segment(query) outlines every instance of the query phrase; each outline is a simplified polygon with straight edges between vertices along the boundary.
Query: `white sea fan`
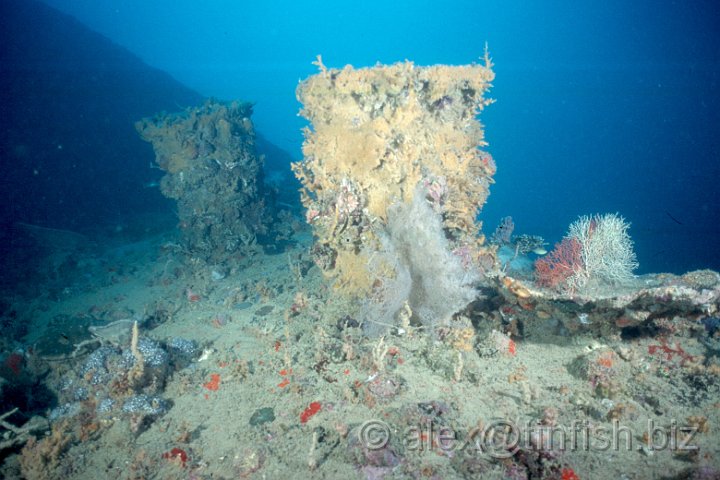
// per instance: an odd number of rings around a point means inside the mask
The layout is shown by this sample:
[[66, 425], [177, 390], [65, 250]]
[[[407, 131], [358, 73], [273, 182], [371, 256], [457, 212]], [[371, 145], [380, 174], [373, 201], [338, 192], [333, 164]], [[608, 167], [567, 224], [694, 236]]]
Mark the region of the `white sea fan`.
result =
[[567, 237], [576, 239], [581, 244], [582, 267], [569, 279], [571, 284], [577, 288], [583, 288], [589, 283], [612, 284], [624, 282], [633, 278], [633, 270], [637, 268], [638, 264], [633, 248], [633, 243], [628, 233], [630, 225], [618, 214], [604, 214], [606, 215], [583, 216], [570, 225]]

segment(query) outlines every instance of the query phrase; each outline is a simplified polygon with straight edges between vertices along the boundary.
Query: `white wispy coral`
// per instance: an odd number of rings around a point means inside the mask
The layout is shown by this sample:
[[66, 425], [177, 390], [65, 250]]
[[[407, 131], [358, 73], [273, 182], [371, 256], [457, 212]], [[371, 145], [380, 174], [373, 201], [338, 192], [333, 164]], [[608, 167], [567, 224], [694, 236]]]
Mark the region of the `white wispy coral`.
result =
[[577, 288], [583, 288], [590, 282], [612, 284], [626, 281], [634, 277], [633, 271], [639, 266], [633, 248], [633, 243], [628, 233], [630, 225], [624, 218], [617, 214], [604, 214], [606, 215], [583, 216], [569, 226], [568, 237], [576, 239], [581, 246], [581, 253], [582, 261], [581, 266], [570, 279], [572, 284]]
[[[363, 319], [367, 326], [366, 331], [372, 334], [380, 331], [373, 326], [388, 326], [394, 324], [398, 312], [406, 305], [412, 310], [412, 314], [429, 328], [449, 324], [453, 315], [467, 306], [477, 295], [476, 286], [480, 279], [480, 273], [474, 265], [464, 264], [462, 256], [453, 251], [443, 229], [442, 217], [427, 200], [427, 190], [418, 187], [411, 203], [398, 202], [389, 208], [387, 227], [380, 237], [381, 247], [373, 256], [367, 267], [372, 271], [376, 271], [380, 279], [372, 297], [365, 305]], [[383, 274], [389, 265], [394, 275]], [[385, 266], [378, 270], [377, 265]]]

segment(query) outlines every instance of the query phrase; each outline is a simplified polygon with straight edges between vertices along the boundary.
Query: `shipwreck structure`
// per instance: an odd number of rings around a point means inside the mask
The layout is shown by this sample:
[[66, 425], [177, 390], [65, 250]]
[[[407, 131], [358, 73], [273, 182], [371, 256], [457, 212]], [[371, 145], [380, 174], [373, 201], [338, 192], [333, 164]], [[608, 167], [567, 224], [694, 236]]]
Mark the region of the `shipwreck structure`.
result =
[[327, 69], [318, 56], [319, 73], [301, 83], [296, 93], [303, 106], [301, 114], [312, 123], [305, 131], [304, 159], [292, 166], [302, 184], [301, 199], [307, 210], [306, 218], [315, 235], [314, 258], [341, 294], [366, 300], [368, 315], [388, 323], [405, 303], [423, 323], [443, 322], [474, 298], [473, 284], [495, 267], [494, 250], [486, 246], [476, 217], [486, 200], [496, 165], [485, 147], [483, 128], [476, 115], [493, 101], [484, 96], [494, 76], [487, 54], [482, 65], [419, 67], [410, 62], [356, 69], [348, 65], [341, 69]]
[[262, 189], [262, 158], [256, 153], [254, 128], [251, 120], [252, 104], [239, 102], [225, 103], [209, 100], [203, 105], [180, 113], [160, 115], [137, 122], [136, 128], [144, 140], [152, 143], [158, 166], [166, 173], [160, 184], [161, 193], [178, 202], [179, 225], [183, 232], [184, 248], [193, 256], [211, 262], [220, 261], [236, 253], [243, 254], [255, 248], [258, 237], [267, 233], [270, 223], [270, 215]]

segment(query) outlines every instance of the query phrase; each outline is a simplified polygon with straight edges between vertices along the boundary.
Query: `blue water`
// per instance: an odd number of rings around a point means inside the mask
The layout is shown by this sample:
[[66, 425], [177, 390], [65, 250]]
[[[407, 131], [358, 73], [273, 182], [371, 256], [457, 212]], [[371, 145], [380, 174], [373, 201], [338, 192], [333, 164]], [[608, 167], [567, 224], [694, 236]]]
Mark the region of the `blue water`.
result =
[[[513, 216], [517, 233], [540, 234], [552, 243], [559, 240], [577, 215], [618, 212], [631, 222], [641, 273], [655, 271], [682, 272], [698, 268], [720, 268], [720, 199], [718, 194], [720, 135], [720, 33], [719, 10], [715, 2], [623, 1], [470, 1], [262, 2], [174, 0], [46, 0], [46, 4], [65, 12], [203, 96], [255, 101], [254, 119], [259, 133], [297, 159], [300, 155], [302, 121], [294, 91], [299, 80], [317, 71], [311, 63], [319, 53], [328, 67], [362, 66], [408, 60], [421, 64], [476, 62], [488, 42], [497, 76], [490, 96], [498, 100], [482, 114], [490, 151], [496, 159], [498, 174], [482, 216], [489, 234], [503, 216]], [[138, 186], [158, 172], [117, 168], [118, 160], [112, 158], [112, 168], [95, 159], [95, 167], [106, 176], [83, 182], [108, 182], [119, 199], [145, 198], [148, 194]], [[58, 223], [56, 200], [26, 206], [33, 212], [28, 219], [16, 207], [10, 218], [65, 227], [84, 215], [95, 221], [93, 205]], [[81, 203], [88, 190], [78, 190], [76, 184], [52, 197], [50, 190], [61, 186], [47, 181], [44, 188], [51, 199], [75, 198]], [[116, 204], [103, 210], [104, 217], [123, 217], [122, 206]], [[105, 142], [117, 151], [130, 142], [129, 135]], [[139, 105], [136, 113], [150, 114], [169, 105]], [[126, 156], [153, 156], [146, 144]], [[139, 201], [135, 209], [162, 201], [156, 192], [153, 202]], [[48, 31], [41, 18], [31, 28]], [[56, 122], [72, 125], [72, 119], [56, 118]], [[89, 173], [82, 168], [74, 173], [82, 177]], [[4, 1], [6, 9], [17, 3]], [[57, 92], [58, 103], [66, 92]], [[73, 161], [83, 162], [81, 153]]]

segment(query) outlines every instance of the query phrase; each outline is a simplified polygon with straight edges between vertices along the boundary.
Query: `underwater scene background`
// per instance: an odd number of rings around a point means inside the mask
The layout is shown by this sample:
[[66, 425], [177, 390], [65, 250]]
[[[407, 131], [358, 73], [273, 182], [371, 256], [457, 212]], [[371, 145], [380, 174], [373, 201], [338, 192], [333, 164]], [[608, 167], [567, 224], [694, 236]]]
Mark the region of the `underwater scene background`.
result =
[[[185, 85], [168, 86], [144, 75], [114, 83], [102, 78], [91, 83], [102, 92], [79, 88], [90, 81], [87, 63], [94, 40], [64, 32], [62, 43], [50, 41], [55, 21], [34, 12], [34, 34], [12, 20], [13, 2], [6, 2], [8, 13], [3, 31], [10, 46], [22, 37], [24, 48], [13, 61], [57, 73], [15, 87], [35, 99], [42, 93], [53, 98], [32, 108], [14, 108], [13, 98], [4, 99], [6, 122], [16, 115], [57, 115], [50, 132], [2, 142], [6, 147], [53, 141], [59, 145], [74, 122], [91, 122], [89, 107], [100, 117], [119, 110], [110, 106], [114, 88], [121, 92], [140, 82], [144, 92], [123, 100], [122, 111], [128, 111], [133, 103], [135, 118], [178, 106], [194, 104], [199, 96], [255, 102], [253, 119], [261, 135], [296, 159], [300, 158], [300, 128], [304, 125], [294, 93], [298, 80], [314, 72], [311, 61], [320, 53], [329, 66], [367, 66], [409, 59], [419, 65], [468, 63], [479, 60], [486, 42], [495, 61], [497, 78], [490, 96], [498, 102], [485, 113], [488, 141], [500, 166], [483, 219], [491, 229], [506, 215], [512, 216], [520, 232], [541, 235], [553, 243], [561, 238], [567, 225], [581, 213], [621, 212], [632, 224], [642, 272], [667, 271], [677, 273], [700, 267], [719, 268], [717, 249], [707, 247], [718, 243], [718, 196], [715, 181], [718, 176], [718, 12], [713, 3], [627, 2], [510, 2], [396, 2], [391, 4], [324, 2], [255, 3], [251, 2], [137, 2], [49, 0], [48, 4], [60, 9]], [[114, 161], [109, 157], [130, 148], [125, 138], [115, 137], [116, 145], [101, 152], [106, 160], [75, 171], [80, 178], [98, 168], [102, 175], [69, 188], [43, 209], [46, 213], [62, 197], [83, 201], [102, 189], [117, 192], [114, 197], [129, 207], [93, 216], [91, 223], [116, 221], [136, 209], [138, 196], [157, 206], [161, 199], [137, 187], [154, 179], [141, 160]], [[108, 57], [102, 69], [114, 77], [138, 67], [129, 62], [112, 66]], [[32, 210], [34, 215], [10, 217], [30, 223], [64, 218]], [[29, 42], [51, 42], [55, 61], [49, 59]], [[44, 195], [60, 192], [62, 179], [42, 184]], [[8, 161], [3, 179], [18, 175]], [[43, 155], [60, 155], [48, 143]], [[20, 77], [11, 74], [2, 81], [15, 83]], [[96, 99], [92, 102], [82, 101], [81, 94]]]
[[[0, 476], [7, 478], [510, 478], [514, 479], [663, 478], [720, 478], [718, 428], [720, 396], [720, 161], [720, 10], [714, 2], [530, 1], [273, 2], [166, 0], [0, 0], [0, 433]], [[574, 437], [553, 444], [558, 429], [593, 444], [579, 449]], [[625, 443], [600, 446], [620, 431]]]

